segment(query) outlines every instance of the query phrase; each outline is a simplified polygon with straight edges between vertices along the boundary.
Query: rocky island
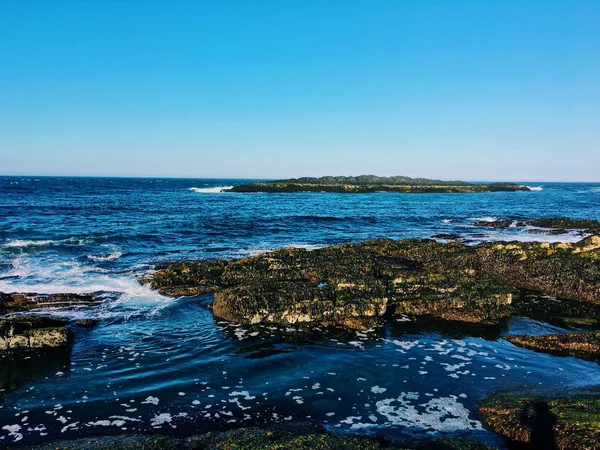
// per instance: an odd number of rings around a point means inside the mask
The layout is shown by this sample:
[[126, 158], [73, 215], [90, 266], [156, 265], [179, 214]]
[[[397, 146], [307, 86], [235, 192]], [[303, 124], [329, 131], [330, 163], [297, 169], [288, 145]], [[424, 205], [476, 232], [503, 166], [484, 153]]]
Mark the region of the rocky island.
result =
[[374, 192], [423, 193], [462, 193], [530, 191], [527, 186], [511, 183], [474, 184], [461, 181], [447, 181], [419, 178], [414, 178], [402, 176], [380, 177], [372, 175], [362, 175], [360, 176], [329, 176], [318, 178], [305, 177], [293, 179], [269, 181], [264, 181], [235, 186], [231, 188], [222, 190], [225, 192], [242, 192], [247, 193], [254, 192], [277, 193], [303, 192], [367, 193]]

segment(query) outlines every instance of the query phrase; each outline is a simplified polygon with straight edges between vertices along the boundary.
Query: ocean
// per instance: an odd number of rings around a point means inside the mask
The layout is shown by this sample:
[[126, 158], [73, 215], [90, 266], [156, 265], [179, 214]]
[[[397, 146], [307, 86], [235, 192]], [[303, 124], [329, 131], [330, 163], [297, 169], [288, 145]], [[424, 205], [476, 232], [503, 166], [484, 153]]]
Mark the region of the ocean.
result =
[[247, 327], [214, 318], [207, 306], [212, 296], [167, 298], [137, 282], [170, 261], [244, 257], [284, 246], [312, 248], [381, 237], [398, 239], [458, 233], [468, 243], [496, 240], [575, 241], [582, 237], [579, 233], [545, 234], [526, 228], [493, 229], [474, 225], [479, 221], [565, 216], [600, 220], [600, 184], [572, 183], [524, 183], [536, 189], [528, 192], [449, 194], [342, 194], [326, 193], [248, 194], [220, 193], [220, 189], [248, 180], [200, 179], [0, 177], [0, 292], [75, 293], [101, 292], [105, 299], [100, 306], [51, 310], [45, 313], [76, 319], [90, 318], [100, 320], [96, 328], [77, 331], [70, 357], [48, 356], [16, 362], [0, 361], [0, 448], [13, 444], [132, 432], [157, 432], [183, 435], [233, 427], [302, 421], [320, 423], [335, 432], [375, 434], [393, 438], [447, 433], [478, 438], [502, 448], [504, 443], [483, 425], [476, 404], [491, 392], [526, 387], [562, 388], [600, 383], [598, 363], [537, 353], [516, 347], [501, 338], [508, 334], [557, 332], [562, 328], [532, 318], [514, 317], [494, 329], [464, 329], [452, 325], [416, 324], [407, 317], [365, 332], [266, 326]]

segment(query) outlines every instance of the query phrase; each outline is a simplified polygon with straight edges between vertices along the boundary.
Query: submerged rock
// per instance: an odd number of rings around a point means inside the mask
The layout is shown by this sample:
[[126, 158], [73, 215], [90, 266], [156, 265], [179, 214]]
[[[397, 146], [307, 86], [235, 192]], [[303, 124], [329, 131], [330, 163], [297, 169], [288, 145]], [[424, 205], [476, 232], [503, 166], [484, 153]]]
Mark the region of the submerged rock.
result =
[[600, 359], [600, 332], [581, 332], [579, 333], [571, 333], [540, 335], [518, 335], [505, 337], [505, 339], [514, 344], [519, 346], [538, 351], [561, 355], [575, 356], [582, 358], [595, 360]]
[[297, 248], [286, 248], [252, 257], [232, 261], [186, 262], [171, 264], [157, 271], [151, 281], [152, 287], [167, 295], [186, 295], [216, 291], [213, 310], [215, 315], [233, 321], [250, 324], [261, 323], [290, 324], [313, 323], [328, 325], [343, 325], [358, 328], [369, 327], [386, 315], [428, 315], [447, 320], [477, 323], [495, 323], [518, 310], [519, 289], [527, 289], [562, 298], [600, 304], [600, 237], [591, 236], [575, 244], [521, 243], [488, 243], [470, 246], [455, 242], [443, 243], [428, 239], [395, 241], [387, 239], [379, 239], [357, 244], [346, 244], [309, 251]]
[[65, 320], [34, 316], [21, 316], [0, 319], [0, 357], [16, 357], [33, 352], [59, 348], [68, 348], [70, 341], [70, 333]]
[[586, 450], [598, 449], [600, 438], [600, 389], [592, 389], [584, 391], [567, 391], [549, 394], [521, 393], [493, 395], [482, 402], [479, 411], [489, 427], [494, 431], [513, 441], [530, 443], [532, 448], [569, 450], [573, 449]]

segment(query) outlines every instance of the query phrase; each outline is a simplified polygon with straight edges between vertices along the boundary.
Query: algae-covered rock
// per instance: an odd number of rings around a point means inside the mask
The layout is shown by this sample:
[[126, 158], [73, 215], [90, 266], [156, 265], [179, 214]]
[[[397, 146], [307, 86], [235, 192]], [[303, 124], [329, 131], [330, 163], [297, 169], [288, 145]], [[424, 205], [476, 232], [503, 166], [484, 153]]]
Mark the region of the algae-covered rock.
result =
[[223, 270], [227, 263], [223, 261], [208, 261], [201, 264], [185, 262], [174, 263], [159, 269], [149, 281], [151, 287], [165, 295], [177, 297], [199, 295], [217, 290], [217, 287], [220, 283]]
[[281, 324], [314, 323], [329, 325], [345, 325], [360, 328], [371, 325], [383, 316], [396, 314], [429, 315], [447, 320], [477, 323], [495, 323], [519, 310], [519, 289], [527, 289], [566, 299], [600, 304], [600, 237], [591, 236], [575, 244], [521, 243], [487, 243], [469, 246], [456, 242], [443, 243], [428, 239], [401, 240], [379, 239], [356, 244], [347, 244], [308, 251], [304, 249], [286, 248], [248, 258], [229, 261], [187, 262], [171, 264], [157, 271], [151, 283], [154, 288], [167, 295], [215, 291], [214, 315], [242, 323], [277, 323]]
[[514, 344], [519, 346], [538, 351], [561, 355], [575, 356], [582, 358], [595, 360], [600, 359], [600, 332], [581, 332], [579, 333], [571, 333], [540, 335], [517, 335], [504, 337], [505, 339]]
[[26, 353], [69, 346], [70, 338], [67, 322], [63, 320], [36, 316], [18, 316], [20, 317], [0, 318], [0, 357], [9, 357], [20, 356]]
[[479, 411], [489, 427], [494, 431], [513, 441], [522, 442], [530, 442], [536, 448], [561, 449], [598, 450], [600, 441], [600, 391], [596, 389], [583, 391], [567, 391], [559, 393], [543, 394], [521, 393], [493, 395], [482, 402]]

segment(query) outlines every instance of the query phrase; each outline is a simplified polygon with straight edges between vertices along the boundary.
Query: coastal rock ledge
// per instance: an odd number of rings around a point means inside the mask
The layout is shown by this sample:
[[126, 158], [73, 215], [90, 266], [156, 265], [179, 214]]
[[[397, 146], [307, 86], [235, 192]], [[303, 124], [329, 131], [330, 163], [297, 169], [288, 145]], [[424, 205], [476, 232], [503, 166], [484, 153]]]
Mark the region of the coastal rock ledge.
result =
[[590, 236], [575, 244], [559, 243], [486, 243], [475, 246], [469, 246], [456, 242], [443, 243], [428, 239], [394, 241], [389, 239], [379, 239], [357, 244], [347, 244], [308, 251], [300, 248], [286, 248], [248, 258], [226, 261], [178, 262], [159, 269], [148, 282], [164, 295], [181, 296], [215, 292], [213, 309], [215, 316], [240, 323], [344, 325], [353, 328], [371, 327], [385, 316], [432, 316], [446, 320], [476, 323], [495, 323], [511, 314], [521, 288], [569, 300], [600, 304], [600, 236]]

